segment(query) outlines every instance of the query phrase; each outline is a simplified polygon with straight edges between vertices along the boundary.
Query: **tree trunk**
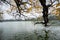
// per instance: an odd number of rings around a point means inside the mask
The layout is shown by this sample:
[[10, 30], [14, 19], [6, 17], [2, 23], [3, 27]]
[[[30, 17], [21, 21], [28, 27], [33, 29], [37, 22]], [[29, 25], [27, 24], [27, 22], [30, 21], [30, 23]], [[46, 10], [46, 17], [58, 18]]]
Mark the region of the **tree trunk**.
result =
[[46, 0], [39, 0], [41, 4], [43, 7], [43, 14], [44, 22], [45, 26], [47, 26], [48, 20], [48, 6], [46, 6]]
[[14, 0], [17, 6], [18, 10], [20, 14], [21, 17], [21, 8], [20, 10], [21, 1], [19, 0]]

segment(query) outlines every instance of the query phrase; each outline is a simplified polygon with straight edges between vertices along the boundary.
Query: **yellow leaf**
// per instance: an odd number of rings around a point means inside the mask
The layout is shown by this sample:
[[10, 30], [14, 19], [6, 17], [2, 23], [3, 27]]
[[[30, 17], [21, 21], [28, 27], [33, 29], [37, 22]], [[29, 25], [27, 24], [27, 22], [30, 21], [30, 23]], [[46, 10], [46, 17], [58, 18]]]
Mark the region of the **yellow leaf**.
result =
[[59, 16], [60, 12], [60, 8], [58, 8], [54, 10], [53, 13], [55, 16]]
[[27, 9], [27, 13], [31, 12], [32, 11], [32, 7], [31, 7]]
[[56, 7], [60, 6], [60, 3], [59, 3], [55, 5], [57, 6]]
[[28, 0], [32, 3], [34, 2], [32, 0]]

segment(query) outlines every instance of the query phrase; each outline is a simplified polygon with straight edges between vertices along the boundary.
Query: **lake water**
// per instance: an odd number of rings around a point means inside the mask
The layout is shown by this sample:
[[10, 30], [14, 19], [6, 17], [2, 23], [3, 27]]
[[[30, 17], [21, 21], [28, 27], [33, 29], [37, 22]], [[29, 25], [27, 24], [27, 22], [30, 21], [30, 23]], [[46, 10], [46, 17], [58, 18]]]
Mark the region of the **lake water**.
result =
[[13, 22], [0, 22], [0, 40], [60, 40], [60, 21], [52, 21], [50, 22], [50, 26], [46, 27], [45, 28], [43, 24], [36, 24], [34, 25], [35, 22], [33, 21], [15, 21]]

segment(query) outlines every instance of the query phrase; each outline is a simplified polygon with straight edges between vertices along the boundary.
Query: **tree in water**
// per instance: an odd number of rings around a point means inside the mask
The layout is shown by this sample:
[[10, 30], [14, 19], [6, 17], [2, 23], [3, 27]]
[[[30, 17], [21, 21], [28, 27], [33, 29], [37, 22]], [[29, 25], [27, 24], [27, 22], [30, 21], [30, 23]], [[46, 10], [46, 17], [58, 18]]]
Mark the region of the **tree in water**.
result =
[[43, 7], [43, 15], [44, 23], [43, 22], [41, 23], [45, 24], [46, 27], [48, 22], [49, 22], [48, 17], [48, 7], [52, 6], [50, 5], [46, 5], [46, 0], [39, 0], [39, 1]]

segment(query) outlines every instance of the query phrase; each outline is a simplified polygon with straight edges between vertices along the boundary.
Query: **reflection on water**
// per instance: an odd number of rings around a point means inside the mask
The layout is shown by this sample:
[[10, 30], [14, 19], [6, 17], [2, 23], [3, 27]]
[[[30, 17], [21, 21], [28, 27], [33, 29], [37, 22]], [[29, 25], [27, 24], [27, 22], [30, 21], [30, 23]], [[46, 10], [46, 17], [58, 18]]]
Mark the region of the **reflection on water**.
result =
[[43, 24], [36, 24], [35, 26], [33, 21], [16, 21], [14, 22], [0, 22], [0, 40], [60, 40], [60, 22], [58, 21], [52, 21], [50, 22], [50, 26], [48, 27], [44, 27]]

